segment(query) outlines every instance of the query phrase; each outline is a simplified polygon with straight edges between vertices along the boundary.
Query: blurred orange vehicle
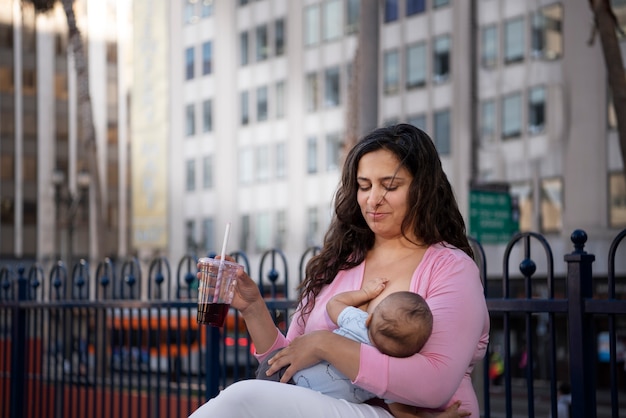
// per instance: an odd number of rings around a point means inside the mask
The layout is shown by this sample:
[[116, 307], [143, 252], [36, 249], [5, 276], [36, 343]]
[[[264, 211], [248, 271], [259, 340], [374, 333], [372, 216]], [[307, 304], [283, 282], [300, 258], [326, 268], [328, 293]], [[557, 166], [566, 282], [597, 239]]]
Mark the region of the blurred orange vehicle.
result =
[[[110, 364], [113, 369], [167, 372], [179, 367], [182, 373], [197, 373], [200, 369], [207, 344], [207, 326], [198, 324], [195, 309], [149, 309], [125, 308], [110, 310], [106, 320], [107, 340], [110, 356]], [[243, 363], [254, 349], [243, 321], [232, 309], [221, 332], [220, 360], [230, 367], [236, 366], [236, 361]]]

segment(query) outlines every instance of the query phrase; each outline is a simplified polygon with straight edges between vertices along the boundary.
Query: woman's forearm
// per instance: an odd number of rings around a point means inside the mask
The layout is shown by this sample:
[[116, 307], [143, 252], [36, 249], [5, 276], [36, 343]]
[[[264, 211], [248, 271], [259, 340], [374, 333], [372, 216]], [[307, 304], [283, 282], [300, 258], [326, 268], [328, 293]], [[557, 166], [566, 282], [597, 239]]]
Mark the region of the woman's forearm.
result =
[[317, 345], [318, 354], [320, 358], [330, 363], [353, 382], [359, 373], [360, 359], [360, 349], [361, 343], [355, 341], [331, 332], [325, 332], [322, 343]]
[[249, 305], [241, 314], [246, 324], [247, 329], [258, 353], [263, 353], [270, 349], [276, 340], [278, 330], [263, 299], [259, 300]]

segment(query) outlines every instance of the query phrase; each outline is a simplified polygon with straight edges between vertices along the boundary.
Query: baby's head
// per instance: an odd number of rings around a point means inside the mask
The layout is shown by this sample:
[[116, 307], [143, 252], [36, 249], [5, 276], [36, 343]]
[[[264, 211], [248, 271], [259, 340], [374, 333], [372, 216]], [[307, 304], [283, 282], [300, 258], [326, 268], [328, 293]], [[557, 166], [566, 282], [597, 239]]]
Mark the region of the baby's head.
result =
[[392, 293], [379, 303], [369, 317], [367, 325], [371, 342], [383, 353], [395, 357], [408, 357], [420, 351], [429, 337], [432, 331], [433, 317], [428, 305], [420, 295], [412, 292], [404, 291]]

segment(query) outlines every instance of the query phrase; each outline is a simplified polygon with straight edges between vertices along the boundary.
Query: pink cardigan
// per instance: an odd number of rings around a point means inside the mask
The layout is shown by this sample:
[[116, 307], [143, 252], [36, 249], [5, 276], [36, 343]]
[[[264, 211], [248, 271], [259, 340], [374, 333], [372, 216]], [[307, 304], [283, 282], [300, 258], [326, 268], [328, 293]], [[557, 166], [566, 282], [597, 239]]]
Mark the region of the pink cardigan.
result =
[[[431, 245], [413, 275], [410, 289], [424, 297], [432, 310], [434, 321], [432, 334], [421, 352], [407, 358], [394, 358], [380, 353], [375, 347], [361, 344], [359, 373], [354, 383], [382, 398], [426, 408], [440, 409], [457, 400], [462, 400], [461, 409], [469, 410], [473, 417], [480, 416], [477, 398], [473, 389], [470, 377], [474, 364], [484, 358], [489, 338], [489, 317], [479, 273], [475, 262], [460, 250], [440, 245]], [[333, 330], [337, 328], [327, 315], [325, 307], [330, 297], [336, 293], [360, 288], [363, 279], [364, 263], [352, 269], [339, 272], [335, 280], [321, 291], [317, 298], [315, 306], [303, 328], [297, 312], [292, 319], [286, 337], [279, 332], [273, 346], [265, 353], [258, 353], [257, 357], [261, 362], [271, 351], [285, 346], [299, 335], [316, 330]]]

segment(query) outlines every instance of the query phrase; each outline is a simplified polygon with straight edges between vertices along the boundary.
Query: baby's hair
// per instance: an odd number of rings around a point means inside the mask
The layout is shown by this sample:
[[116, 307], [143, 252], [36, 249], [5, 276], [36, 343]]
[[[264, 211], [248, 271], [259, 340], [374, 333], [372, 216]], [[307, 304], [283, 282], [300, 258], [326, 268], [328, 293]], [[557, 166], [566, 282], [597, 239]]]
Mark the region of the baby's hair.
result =
[[433, 320], [432, 313], [426, 301], [417, 293], [406, 291], [391, 293], [376, 308], [374, 313], [381, 316], [375, 332], [388, 339], [395, 342], [395, 348], [385, 349], [384, 345], [374, 342], [383, 353], [396, 357], [408, 357], [420, 351], [423, 347], [432, 332]]

